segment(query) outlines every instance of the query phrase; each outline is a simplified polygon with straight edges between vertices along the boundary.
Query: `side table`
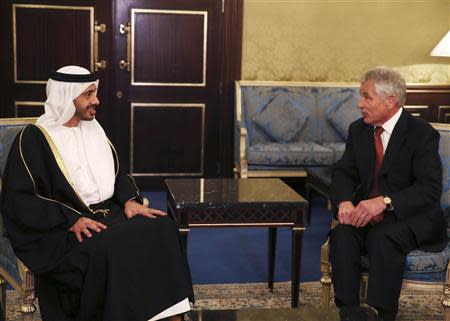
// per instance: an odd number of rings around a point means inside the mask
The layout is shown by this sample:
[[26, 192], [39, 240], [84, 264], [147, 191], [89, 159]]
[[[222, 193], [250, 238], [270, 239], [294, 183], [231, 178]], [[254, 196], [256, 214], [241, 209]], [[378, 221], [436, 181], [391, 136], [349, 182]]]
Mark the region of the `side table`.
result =
[[166, 183], [168, 199], [168, 212], [176, 219], [185, 247], [187, 246], [187, 238], [190, 228], [199, 227], [217, 228], [222, 227], [269, 227], [269, 288], [273, 288], [274, 261], [275, 255], [276, 233], [276, 227], [292, 227], [292, 266], [291, 307], [298, 307], [299, 295], [299, 284], [301, 249], [304, 226], [304, 217], [308, 202], [278, 178], [232, 179], [226, 178], [222, 179], [166, 179]]

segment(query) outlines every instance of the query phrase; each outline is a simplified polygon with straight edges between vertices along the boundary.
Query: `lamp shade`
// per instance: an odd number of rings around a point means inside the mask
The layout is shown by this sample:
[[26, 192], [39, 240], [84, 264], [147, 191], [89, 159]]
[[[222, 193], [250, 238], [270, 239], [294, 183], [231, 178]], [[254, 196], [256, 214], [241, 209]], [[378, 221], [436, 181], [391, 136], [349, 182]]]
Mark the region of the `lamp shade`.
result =
[[446, 57], [450, 57], [450, 31], [449, 31], [436, 46], [432, 51], [430, 55], [433, 56]]

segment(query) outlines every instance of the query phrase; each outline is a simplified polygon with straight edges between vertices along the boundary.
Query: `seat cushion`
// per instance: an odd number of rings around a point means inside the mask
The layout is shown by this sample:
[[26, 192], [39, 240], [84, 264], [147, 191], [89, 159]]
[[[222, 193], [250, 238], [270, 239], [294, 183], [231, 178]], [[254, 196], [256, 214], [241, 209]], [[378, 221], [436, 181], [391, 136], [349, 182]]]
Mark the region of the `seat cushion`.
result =
[[324, 147], [315, 143], [269, 143], [265, 144], [257, 144], [250, 147], [247, 155], [248, 163], [256, 165], [271, 165], [278, 166], [282, 165], [291, 166], [307, 166], [330, 165], [334, 163], [335, 159], [335, 154], [333, 150]]
[[309, 116], [309, 112], [298, 102], [293, 102], [288, 95], [277, 95], [275, 98], [268, 102], [264, 109], [253, 117], [253, 122], [272, 139], [277, 142], [289, 142], [293, 140], [301, 130]]
[[406, 269], [404, 277], [405, 279], [421, 281], [440, 282], [445, 281], [445, 277], [448, 261], [450, 257], [450, 244], [441, 252], [435, 253], [420, 251], [422, 250], [415, 250], [408, 254], [407, 259]]
[[348, 92], [346, 96], [342, 96], [342, 99], [332, 101], [329, 110], [328, 108], [327, 119], [331, 124], [342, 137], [345, 141], [347, 139], [348, 129], [349, 125], [354, 121], [361, 117], [361, 114], [357, 106], [357, 100], [359, 95], [353, 92]]
[[[421, 250], [414, 250], [407, 255], [404, 279], [416, 281], [435, 282], [444, 282], [445, 280], [447, 267], [450, 256], [450, 242], [443, 251], [434, 253], [432, 252], [425, 252]], [[362, 259], [362, 265], [364, 270], [368, 270], [369, 264], [368, 259], [365, 255]]]
[[19, 284], [21, 283], [21, 279], [17, 263], [17, 259], [14, 253], [10, 243], [8, 239], [0, 235], [0, 274], [5, 272]]
[[341, 159], [342, 156], [345, 150], [345, 142], [336, 142], [334, 143], [322, 143], [321, 145], [334, 151], [335, 155], [335, 162], [336, 162]]

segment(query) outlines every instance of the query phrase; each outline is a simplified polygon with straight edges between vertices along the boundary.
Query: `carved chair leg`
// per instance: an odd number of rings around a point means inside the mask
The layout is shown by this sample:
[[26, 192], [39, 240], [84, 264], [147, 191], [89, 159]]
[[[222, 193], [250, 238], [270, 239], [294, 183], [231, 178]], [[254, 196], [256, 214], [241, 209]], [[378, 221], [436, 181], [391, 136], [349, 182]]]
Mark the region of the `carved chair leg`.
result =
[[331, 298], [331, 283], [332, 285], [331, 276], [331, 265], [329, 261], [329, 242], [328, 240], [321, 246], [321, 258], [320, 267], [322, 276], [321, 277], [320, 282], [322, 286], [321, 295], [321, 305], [324, 307], [329, 307]]
[[322, 284], [321, 304], [324, 307], [328, 307], [330, 306], [331, 296], [331, 285], [332, 281], [331, 280], [330, 273], [328, 272], [323, 272], [322, 270], [322, 276], [320, 280], [321, 286]]
[[368, 274], [366, 273], [362, 273], [361, 277], [360, 288], [360, 302], [363, 303], [367, 303], [367, 297], [368, 279]]
[[27, 269], [25, 269], [25, 276], [23, 280], [24, 284], [24, 287], [22, 291], [22, 304], [20, 310], [22, 314], [24, 321], [32, 321], [34, 316], [34, 312], [36, 311], [35, 301], [34, 278], [33, 274]]
[[442, 301], [443, 308], [444, 312], [444, 320], [446, 321], [450, 321], [450, 275], [449, 266], [447, 269], [446, 277], [446, 281], [443, 287], [443, 293], [444, 297]]
[[20, 309], [21, 314], [22, 312], [23, 321], [32, 321], [34, 317], [34, 312], [36, 311], [35, 300], [35, 296], [34, 289], [29, 290], [23, 291], [22, 296], [22, 303]]
[[0, 275], [0, 293], [1, 301], [0, 301], [2, 309], [3, 317], [4, 320], [6, 320], [6, 280], [2, 277]]

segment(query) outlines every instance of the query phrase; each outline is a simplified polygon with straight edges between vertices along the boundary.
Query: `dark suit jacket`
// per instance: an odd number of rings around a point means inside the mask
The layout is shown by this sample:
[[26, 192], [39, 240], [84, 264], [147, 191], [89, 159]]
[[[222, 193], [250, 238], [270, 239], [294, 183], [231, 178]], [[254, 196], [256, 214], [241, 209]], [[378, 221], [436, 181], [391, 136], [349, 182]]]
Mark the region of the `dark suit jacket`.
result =
[[[440, 200], [442, 189], [442, 166], [438, 152], [439, 142], [439, 133], [425, 121], [414, 117], [407, 111], [403, 110], [390, 138], [379, 174], [379, 190], [382, 195], [388, 195], [392, 200], [394, 211], [385, 215], [394, 215], [398, 221], [404, 221], [412, 230], [420, 247], [426, 249], [440, 249], [447, 239], [446, 230], [447, 224], [440, 206]], [[373, 173], [375, 162], [374, 139], [374, 129], [372, 125], [365, 124], [361, 118], [350, 125], [348, 139], [345, 151], [340, 161], [335, 165], [332, 176], [331, 191], [331, 199], [335, 209], [341, 201], [352, 201], [355, 206], [362, 200], [368, 199], [373, 180]]]

